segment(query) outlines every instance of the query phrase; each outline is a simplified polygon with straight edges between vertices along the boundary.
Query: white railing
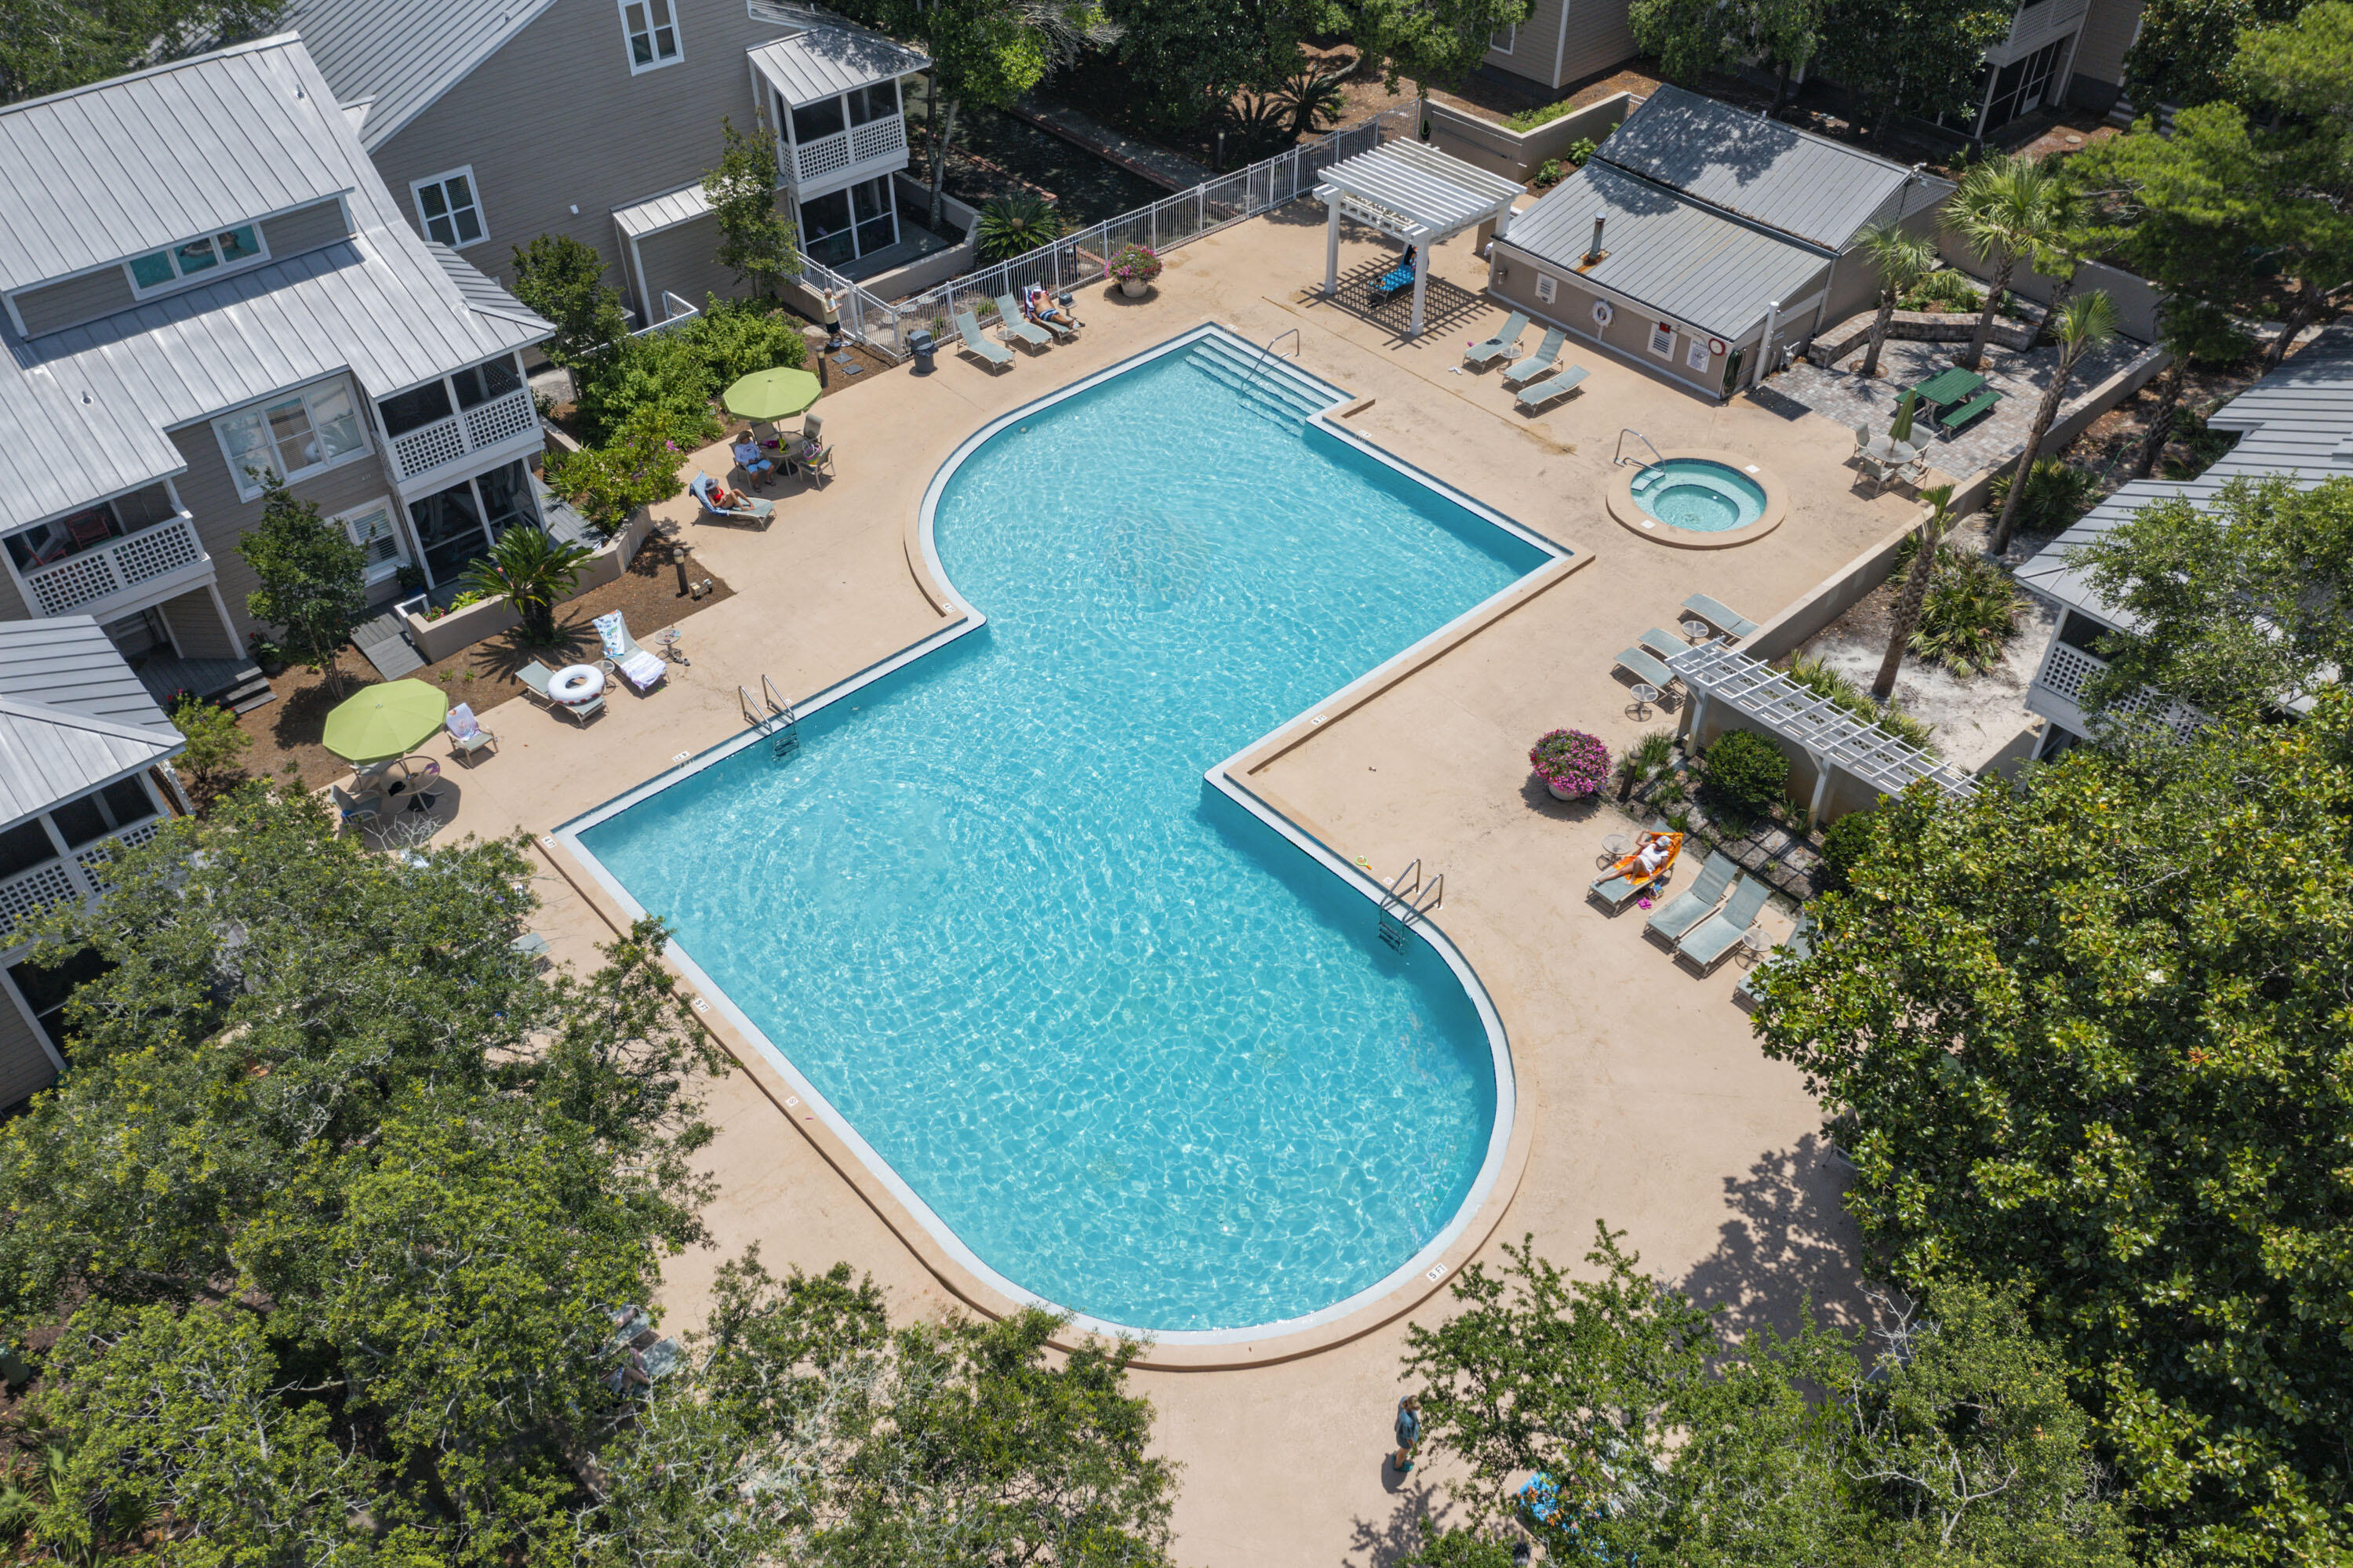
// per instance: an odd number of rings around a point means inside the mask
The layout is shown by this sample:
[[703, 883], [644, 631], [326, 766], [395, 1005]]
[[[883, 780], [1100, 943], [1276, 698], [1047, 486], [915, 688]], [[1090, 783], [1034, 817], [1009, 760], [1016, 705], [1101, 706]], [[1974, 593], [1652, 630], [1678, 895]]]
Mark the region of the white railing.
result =
[[1398, 105], [1307, 143], [1075, 233], [1012, 260], [961, 277], [903, 302], [887, 302], [812, 259], [802, 259], [804, 282], [825, 292], [839, 308], [845, 334], [893, 358], [905, 358], [907, 334], [927, 329], [944, 346], [953, 336], [953, 314], [1037, 283], [1054, 291], [1103, 279], [1110, 258], [1131, 242], [1161, 252], [1270, 210], [1312, 192], [1325, 167], [1399, 137], [1419, 134], [1419, 104]]
[[[2087, 686], [2110, 667], [2105, 661], [2054, 638], [2031, 684], [2082, 714]], [[2110, 703], [2110, 708], [2122, 714], [2148, 711], [2156, 701], [2164, 701], [2162, 711], [2156, 714], [2157, 721], [2186, 740], [2200, 726], [2202, 715], [2195, 709], [2146, 692], [2131, 698]]]
[[457, 461], [473, 451], [498, 446], [538, 427], [537, 414], [527, 386], [442, 420], [406, 433], [391, 440], [390, 447], [399, 477], [405, 480]]
[[861, 164], [903, 151], [907, 144], [902, 115], [881, 117], [793, 148], [780, 140], [780, 150], [789, 153], [797, 183], [803, 184], [857, 164]]
[[664, 313], [661, 319], [647, 326], [631, 330], [631, 336], [646, 336], [668, 331], [700, 315], [702, 309], [666, 289], [660, 297]]
[[851, 128], [849, 132], [851, 161], [861, 163], [902, 151], [906, 147], [906, 140], [903, 119], [896, 114], [880, 118]]
[[107, 891], [109, 885], [100, 872], [118, 847], [128, 850], [146, 843], [160, 832], [164, 820], [159, 817], [133, 826], [114, 836], [86, 845], [68, 857], [51, 860], [0, 881], [0, 945], [5, 945], [16, 924], [59, 900], [87, 901]]
[[24, 575], [36, 609], [43, 615], [61, 614], [209, 561], [187, 514], [183, 514]]

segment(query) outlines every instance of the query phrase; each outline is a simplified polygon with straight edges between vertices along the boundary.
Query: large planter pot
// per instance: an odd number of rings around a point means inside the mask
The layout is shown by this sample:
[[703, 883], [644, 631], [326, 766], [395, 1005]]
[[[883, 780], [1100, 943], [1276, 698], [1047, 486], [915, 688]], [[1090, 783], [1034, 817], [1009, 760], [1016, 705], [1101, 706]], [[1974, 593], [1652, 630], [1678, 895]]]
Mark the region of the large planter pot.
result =
[[1128, 298], [1143, 298], [1151, 285], [1145, 281], [1135, 279], [1124, 279], [1119, 281], [1122, 291]]
[[1591, 792], [1562, 785], [1546, 779], [1547, 789], [1556, 800], [1571, 802], [1586, 799]]

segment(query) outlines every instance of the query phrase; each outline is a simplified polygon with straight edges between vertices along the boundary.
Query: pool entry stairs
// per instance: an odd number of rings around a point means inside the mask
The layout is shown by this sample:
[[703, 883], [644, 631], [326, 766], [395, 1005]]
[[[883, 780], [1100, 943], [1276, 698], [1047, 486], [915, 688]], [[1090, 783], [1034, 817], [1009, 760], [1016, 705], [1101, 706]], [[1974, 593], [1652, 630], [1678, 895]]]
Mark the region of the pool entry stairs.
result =
[[1288, 363], [1252, 346], [1237, 344], [1220, 335], [1202, 338], [1186, 354], [1186, 361], [1249, 397], [1257, 406], [1280, 421], [1296, 424], [1340, 400], [1329, 388]]
[[797, 714], [791, 704], [785, 700], [765, 673], [761, 676], [761, 695], [756, 700], [747, 687], [738, 684], [739, 705], [748, 724], [757, 726], [769, 737], [772, 756], [779, 760], [797, 755], [800, 746]]
[[1419, 856], [1387, 884], [1378, 900], [1378, 936], [1392, 950], [1404, 951], [1409, 925], [1443, 904], [1444, 874], [1440, 872], [1425, 879]]

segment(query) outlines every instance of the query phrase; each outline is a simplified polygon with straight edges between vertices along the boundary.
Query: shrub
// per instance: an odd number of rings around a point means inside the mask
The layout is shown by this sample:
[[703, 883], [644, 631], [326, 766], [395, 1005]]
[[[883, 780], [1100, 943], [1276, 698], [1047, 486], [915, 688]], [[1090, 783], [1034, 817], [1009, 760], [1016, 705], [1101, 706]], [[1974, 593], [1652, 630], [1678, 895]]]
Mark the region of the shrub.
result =
[[1672, 768], [1674, 737], [1672, 731], [1652, 731], [1646, 734], [1621, 756], [1617, 768], [1621, 800], [1636, 787], [1650, 785], [1666, 775]]
[[2176, 413], [2168, 437], [2168, 448], [2187, 448], [2187, 457], [2167, 456], [2161, 469], [2166, 479], [2183, 481], [2198, 478], [2221, 456], [2232, 450], [2238, 440], [2237, 432], [2211, 430], [2207, 422], [2207, 413], [2185, 408]]
[[1572, 111], [1573, 106], [1569, 101], [1562, 101], [1539, 108], [1522, 111], [1507, 117], [1504, 123], [1514, 131], [1527, 132], [1562, 117]]
[[170, 713], [170, 720], [185, 737], [187, 744], [178, 762], [200, 790], [236, 768], [252, 740], [237, 724], [235, 714], [226, 708], [189, 697], [176, 702]]
[[1819, 658], [1797, 658], [1788, 673], [1793, 682], [1830, 700], [1842, 711], [1879, 726], [1897, 738], [1925, 751], [1932, 751], [1933, 726], [1896, 708], [1892, 703], [1883, 707], [1873, 702], [1867, 694]]
[[[2054, 534], [2065, 529], [2088, 511], [2097, 497], [2098, 479], [2090, 471], [2069, 464], [2056, 455], [2038, 458], [2027, 474], [2019, 504], [2018, 526], [2032, 534]], [[1996, 477], [1991, 485], [1989, 506], [1998, 512], [2005, 503], [2017, 481], [2015, 471]]]
[[754, 302], [721, 301], [713, 297], [702, 315], [666, 332], [626, 338], [575, 374], [579, 382], [578, 416], [585, 440], [591, 444], [606, 443], [633, 416], [650, 408], [665, 408], [682, 422], [709, 420], [712, 404], [727, 385], [751, 372], [780, 366], [799, 368], [808, 356], [800, 319], [780, 309]]
[[617, 533], [638, 507], [670, 499], [684, 488], [679, 473], [690, 452], [717, 438], [720, 428], [705, 404], [685, 413], [667, 404], [653, 404], [631, 413], [606, 443], [574, 452], [552, 452], [545, 461], [544, 478], [551, 488], [572, 503], [602, 537]]
[[1548, 186], [1557, 184], [1566, 175], [1560, 160], [1549, 158], [1538, 166], [1532, 182], [1540, 186]]
[[987, 203], [980, 211], [975, 228], [979, 260], [990, 263], [1009, 260], [1052, 242], [1068, 230], [1055, 205], [1037, 193], [1022, 190]]
[[1707, 752], [1704, 761], [1704, 781], [1724, 802], [1749, 814], [1763, 814], [1783, 800], [1790, 769], [1788, 761], [1770, 741], [1752, 731], [1734, 730], [1720, 737]]
[[1947, 546], [1940, 550], [1936, 570], [1932, 575], [1918, 622], [1907, 644], [1912, 651], [1937, 661], [1957, 675], [1972, 676], [1998, 662], [2013, 630], [2020, 590], [1996, 561], [1978, 554]]
[[1113, 255], [1106, 265], [1106, 277], [1123, 282], [1132, 281], [1149, 282], [1160, 275], [1163, 264], [1151, 247], [1132, 242]]
[[1591, 734], [1569, 729], [1556, 729], [1542, 736], [1529, 754], [1531, 768], [1549, 785], [1577, 797], [1597, 793], [1609, 774], [1610, 761], [1606, 744]]
[[1598, 150], [1598, 143], [1590, 138], [1579, 138], [1570, 143], [1563, 155], [1571, 166], [1582, 168]]
[[1966, 274], [1951, 268], [1942, 268], [1929, 273], [1916, 282], [1899, 301], [1899, 308], [1918, 312], [1972, 312], [1982, 308], [1982, 297], [1977, 286]]
[[1824, 874], [1823, 884], [1826, 888], [1844, 888], [1853, 869], [1867, 853], [1876, 840], [1876, 821], [1874, 813], [1865, 810], [1852, 812], [1835, 821], [1823, 833], [1820, 852]]

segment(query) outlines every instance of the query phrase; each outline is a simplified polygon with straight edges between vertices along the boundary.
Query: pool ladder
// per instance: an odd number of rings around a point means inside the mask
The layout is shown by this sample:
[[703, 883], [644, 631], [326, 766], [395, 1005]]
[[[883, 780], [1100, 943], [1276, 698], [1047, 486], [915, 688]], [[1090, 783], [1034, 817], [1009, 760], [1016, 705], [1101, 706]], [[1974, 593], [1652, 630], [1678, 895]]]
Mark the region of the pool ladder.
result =
[[1405, 950], [1409, 924], [1442, 906], [1444, 879], [1442, 872], [1425, 881], [1419, 856], [1385, 885], [1378, 900], [1378, 933], [1382, 940], [1395, 951]]
[[779, 760], [797, 754], [800, 739], [797, 730], [797, 716], [791, 704], [784, 700], [765, 673], [761, 676], [761, 694], [757, 700], [745, 686], [738, 683], [739, 705], [748, 724], [765, 727], [771, 740], [772, 756]]
[[1622, 428], [1618, 441], [1617, 450], [1613, 457], [1613, 467], [1621, 464], [1625, 461], [1624, 452], [1626, 437], [1631, 436], [1651, 453], [1652, 461], [1662, 463], [1665, 460], [1652, 442], [1640, 431], [1630, 428]]

